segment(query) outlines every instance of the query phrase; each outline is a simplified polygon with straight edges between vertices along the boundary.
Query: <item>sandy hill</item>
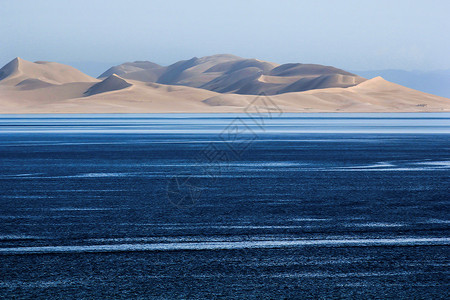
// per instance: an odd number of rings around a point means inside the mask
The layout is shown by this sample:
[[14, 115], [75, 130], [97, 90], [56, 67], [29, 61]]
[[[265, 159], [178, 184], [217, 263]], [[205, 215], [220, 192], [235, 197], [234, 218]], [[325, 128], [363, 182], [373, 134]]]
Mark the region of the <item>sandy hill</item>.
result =
[[[0, 113], [99, 113], [204, 112], [244, 112], [251, 103], [253, 109], [265, 110], [268, 103], [272, 109], [287, 112], [399, 112], [450, 111], [450, 99], [424, 93], [389, 82], [380, 77], [367, 80], [337, 68], [307, 64], [291, 64], [279, 65], [254, 59], [245, 59], [230, 55], [216, 55], [200, 58], [193, 58], [164, 67], [148, 62], [134, 62], [111, 68], [103, 74], [100, 79], [95, 79], [69, 66], [48, 62], [30, 62], [19, 58], [15, 59], [0, 69]], [[267, 96], [255, 96], [263, 92]]]
[[134, 62], [129, 62], [116, 66], [112, 67], [100, 75], [98, 78], [102, 79], [114, 74], [121, 76], [125, 78], [147, 82], [155, 82], [159, 78], [166, 68], [154, 63], [147, 61], [136, 61]]
[[85, 96], [89, 96], [97, 94], [109, 92], [124, 89], [132, 86], [133, 85], [122, 78], [114, 74], [112, 74], [100, 82], [95, 84], [88, 89], [84, 94]]
[[350, 73], [333, 67], [309, 64], [288, 64], [280, 65], [255, 59], [246, 59], [232, 55], [223, 54], [180, 61], [167, 67], [162, 67], [149, 62], [143, 66], [135, 67], [138, 62], [132, 63], [126, 63], [112, 68], [99, 77], [103, 77], [117, 70], [116, 74], [128, 79], [172, 85], [181, 85], [205, 89], [222, 93], [228, 93], [250, 95], [257, 95], [263, 93], [270, 95], [282, 94], [288, 92], [294, 92], [335, 87], [348, 87], [353, 86], [364, 81], [366, 79]]
[[32, 89], [46, 86], [54, 84], [63, 84], [73, 82], [95, 82], [96, 79], [87, 75], [76, 69], [70, 66], [65, 65], [53, 62], [46, 62], [42, 61], [34, 62], [30, 62], [17, 57], [0, 69], [0, 84], [17, 85], [24, 89]]
[[450, 69], [444, 70], [419, 71], [415, 70], [411, 71], [399, 70], [389, 70], [382, 70], [360, 71], [354, 71], [357, 74], [368, 79], [381, 76], [387, 80], [398, 84], [424, 92], [449, 98], [450, 96]]

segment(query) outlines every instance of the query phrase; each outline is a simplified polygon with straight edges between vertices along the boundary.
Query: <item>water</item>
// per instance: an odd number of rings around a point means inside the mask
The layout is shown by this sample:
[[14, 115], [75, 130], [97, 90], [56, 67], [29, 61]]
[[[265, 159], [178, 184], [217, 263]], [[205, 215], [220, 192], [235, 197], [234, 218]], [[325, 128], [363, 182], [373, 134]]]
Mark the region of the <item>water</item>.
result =
[[0, 115], [0, 295], [9, 298], [265, 298], [339, 297], [366, 298], [448, 298], [449, 254], [450, 114], [284, 114], [280, 117], [251, 118], [243, 114], [116, 115]]

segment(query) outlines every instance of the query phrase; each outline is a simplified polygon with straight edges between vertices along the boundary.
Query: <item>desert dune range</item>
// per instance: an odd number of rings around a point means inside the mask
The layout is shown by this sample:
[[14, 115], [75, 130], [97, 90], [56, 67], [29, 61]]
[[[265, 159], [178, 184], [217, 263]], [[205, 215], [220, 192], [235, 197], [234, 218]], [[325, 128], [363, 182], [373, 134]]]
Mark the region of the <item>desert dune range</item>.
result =
[[328, 66], [294, 63], [280, 65], [255, 59], [246, 59], [232, 55], [224, 54], [191, 59], [177, 62], [169, 66], [163, 66], [147, 61], [130, 62], [110, 68], [96, 79], [72, 67], [54, 62], [31, 62], [17, 57], [0, 69], [0, 113], [10, 114], [17, 113], [230, 113], [243, 112], [258, 97], [268, 97], [271, 108], [289, 112], [450, 112], [450, 99], [425, 93], [389, 82], [380, 77], [368, 80], [343, 70]]

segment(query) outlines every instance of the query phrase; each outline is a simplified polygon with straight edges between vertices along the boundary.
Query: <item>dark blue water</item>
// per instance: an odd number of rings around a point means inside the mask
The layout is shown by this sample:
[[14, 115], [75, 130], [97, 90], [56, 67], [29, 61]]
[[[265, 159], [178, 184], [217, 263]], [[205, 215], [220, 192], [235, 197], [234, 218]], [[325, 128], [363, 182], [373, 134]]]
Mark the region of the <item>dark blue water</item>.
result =
[[266, 116], [258, 120], [245, 115], [199, 115], [44, 115], [0, 116], [0, 297], [11, 298], [208, 298], [366, 298], [444, 299], [449, 297], [449, 266], [450, 114], [285, 114], [280, 117]]

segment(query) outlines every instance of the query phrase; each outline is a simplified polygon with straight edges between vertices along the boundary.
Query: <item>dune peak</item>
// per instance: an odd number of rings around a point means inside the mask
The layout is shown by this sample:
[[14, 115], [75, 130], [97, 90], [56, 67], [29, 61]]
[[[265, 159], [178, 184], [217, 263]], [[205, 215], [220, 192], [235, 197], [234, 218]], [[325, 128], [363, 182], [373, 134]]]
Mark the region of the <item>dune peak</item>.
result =
[[13, 75], [18, 73], [21, 65], [25, 61], [19, 57], [17, 57], [13, 59], [8, 63], [0, 69], [0, 81], [7, 78], [12, 76]]
[[45, 61], [31, 62], [18, 57], [16, 57], [2, 68], [0, 70], [0, 83], [14, 86], [21, 82], [28, 79], [41, 81], [53, 84], [63, 84], [73, 82], [91, 82], [96, 81], [95, 79], [70, 66], [54, 62], [43, 62]]
[[91, 96], [97, 94], [103, 93], [120, 90], [127, 88], [132, 86], [132, 84], [127, 81], [114, 73], [106, 78], [102, 81], [91, 86], [84, 94], [86, 96]]

